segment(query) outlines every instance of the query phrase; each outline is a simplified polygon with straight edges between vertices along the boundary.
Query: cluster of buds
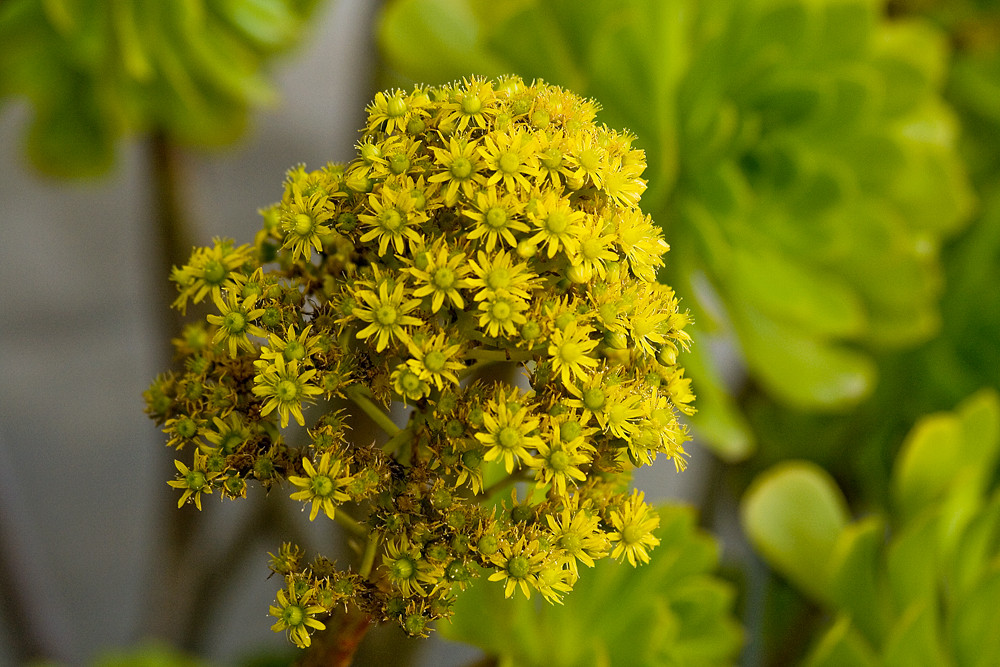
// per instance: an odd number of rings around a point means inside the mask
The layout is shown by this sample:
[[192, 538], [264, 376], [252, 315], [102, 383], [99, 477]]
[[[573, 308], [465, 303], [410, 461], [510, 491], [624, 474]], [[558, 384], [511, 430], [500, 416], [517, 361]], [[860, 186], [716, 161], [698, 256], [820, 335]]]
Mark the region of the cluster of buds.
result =
[[[595, 123], [596, 104], [557, 87], [511, 77], [494, 81], [471, 79], [443, 87], [379, 93], [368, 109], [368, 121], [352, 163], [289, 171], [281, 202], [263, 210], [264, 225], [251, 246], [218, 239], [173, 272], [179, 310], [201, 302], [215, 309], [174, 341], [185, 370], [160, 375], [146, 393], [148, 411], [187, 460], [176, 462], [181, 505], [214, 492], [231, 499], [246, 496], [248, 484], [286, 491], [316, 517], [334, 519], [357, 538], [359, 561], [343, 570], [321, 555], [304, 562], [300, 548], [286, 543], [272, 557], [271, 568], [286, 578], [272, 612], [297, 645], [309, 646], [310, 634], [337, 605], [350, 604], [377, 621], [397, 621], [410, 635], [425, 635], [432, 620], [449, 616], [451, 603], [477, 576], [501, 583], [507, 595], [536, 593], [557, 603], [595, 559], [610, 557], [635, 565], [648, 561], [659, 519], [637, 491], [629, 491], [630, 471], [663, 455], [683, 469], [687, 431], [679, 416], [692, 413], [690, 385], [676, 359], [689, 340], [675, 293], [655, 280], [667, 247], [653, 221], [638, 209], [646, 160], [631, 136]], [[365, 415], [386, 435], [358, 443], [347, 427]], [[394, 401], [406, 405], [406, 422], [390, 419], [387, 410]]]

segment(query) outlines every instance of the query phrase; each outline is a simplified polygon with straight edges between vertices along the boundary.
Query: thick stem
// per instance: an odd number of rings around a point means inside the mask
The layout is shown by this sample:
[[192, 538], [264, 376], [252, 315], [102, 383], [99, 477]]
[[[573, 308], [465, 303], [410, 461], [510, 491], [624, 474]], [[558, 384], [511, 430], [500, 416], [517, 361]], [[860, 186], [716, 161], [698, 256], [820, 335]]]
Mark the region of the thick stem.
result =
[[370, 392], [361, 385], [357, 384], [353, 384], [346, 388], [344, 392], [345, 396], [352, 401], [365, 412], [366, 415], [387, 434], [393, 436], [397, 435], [401, 430], [384, 411], [369, 398]]
[[[152, 237], [155, 247], [150, 249], [151, 265], [156, 292], [155, 306], [159, 329], [164, 336], [156, 343], [163, 359], [162, 368], [169, 364], [172, 357], [170, 339], [181, 330], [182, 316], [170, 306], [176, 293], [168, 279], [172, 265], [185, 262], [192, 245], [189, 233], [184, 223], [181, 187], [182, 167], [177, 151], [164, 134], [156, 133], [150, 139], [148, 155], [151, 185], [154, 233]], [[176, 510], [176, 497], [165, 483], [157, 494], [155, 506], [160, 513], [158, 525], [162, 526], [162, 533], [156, 540], [145, 609], [147, 616], [142, 623], [143, 634], [151, 634], [178, 640], [183, 614], [183, 596], [179, 591], [180, 585], [189, 575], [181, 569], [196, 535], [193, 511]], [[172, 452], [164, 448], [157, 470], [172, 470]]]
[[312, 645], [300, 661], [296, 663], [299, 667], [349, 667], [362, 640], [374, 623], [372, 618], [352, 604], [348, 608], [347, 612], [329, 620], [326, 630], [314, 636]]

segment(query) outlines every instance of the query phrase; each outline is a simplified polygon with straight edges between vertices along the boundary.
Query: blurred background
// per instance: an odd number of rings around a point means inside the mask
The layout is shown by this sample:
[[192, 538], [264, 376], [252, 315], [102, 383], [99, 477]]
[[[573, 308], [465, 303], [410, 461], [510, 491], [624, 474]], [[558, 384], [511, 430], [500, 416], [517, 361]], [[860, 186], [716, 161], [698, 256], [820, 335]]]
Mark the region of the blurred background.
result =
[[[287, 640], [268, 630], [276, 583], [267, 579], [267, 556], [282, 540], [266, 528], [275, 500], [210, 505], [192, 522], [193, 507], [178, 511], [166, 482], [174, 473], [162, 434], [143, 414], [142, 392], [170, 363], [169, 267], [217, 235], [247, 242], [260, 225], [256, 209], [280, 198], [283, 175], [290, 166], [351, 160], [368, 101], [377, 89], [512, 72], [562, 85], [603, 102], [601, 121], [636, 132], [649, 161], [643, 207], [662, 225], [671, 248], [665, 277], [694, 313], [696, 343], [686, 362], [698, 399], [690, 466], [681, 476], [665, 465], [636, 477], [650, 500], [691, 502], [723, 558], [711, 576], [725, 582], [728, 602], [712, 614], [742, 625], [743, 641], [672, 664], [790, 664], [842, 640], [878, 658], [828, 664], [878, 664], [892, 655], [910, 599], [875, 599], [883, 625], [853, 630], [849, 619], [861, 614], [831, 571], [827, 587], [808, 583], [835, 545], [853, 555], [858, 518], [878, 516], [903, 539], [924, 507], [905, 493], [913, 485], [933, 488], [920, 503], [952, 498], [953, 480], [972, 476], [947, 461], [975, 461], [974, 490], [955, 503], [961, 522], [989, 535], [966, 586], [994, 590], [998, 547], [994, 399], [977, 391], [1000, 388], [1000, 9], [988, 1], [755, 0], [747, 2], [394, 0], [203, 0], [186, 3], [8, 0], [0, 6], [0, 614], [0, 666], [39, 658], [80, 665], [154, 637], [225, 665], [264, 655], [288, 661]], [[401, 650], [396, 636], [375, 635], [359, 664], [405, 664], [462, 665], [480, 659], [481, 650], [436, 636]], [[953, 655], [955, 664], [987, 664], [1000, 648], [971, 658], [953, 619], [999, 620], [960, 596], [932, 619], [933, 656]], [[960, 406], [948, 428], [919, 421], [923, 415]], [[915, 478], [922, 456], [938, 459], [939, 471]], [[952, 559], [956, 541], [942, 541], [940, 563]], [[872, 581], [905, 577], [870, 566]], [[315, 526], [306, 526], [318, 543], [333, 541]], [[798, 475], [793, 496], [780, 473]], [[775, 506], [804, 517], [805, 529]]]

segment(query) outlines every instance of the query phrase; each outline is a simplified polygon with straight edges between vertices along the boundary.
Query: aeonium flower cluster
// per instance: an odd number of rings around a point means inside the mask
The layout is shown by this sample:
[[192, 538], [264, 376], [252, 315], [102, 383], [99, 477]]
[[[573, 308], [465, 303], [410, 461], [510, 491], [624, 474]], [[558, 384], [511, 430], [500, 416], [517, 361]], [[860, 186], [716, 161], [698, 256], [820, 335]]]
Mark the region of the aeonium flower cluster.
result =
[[[334, 607], [351, 603], [378, 621], [397, 620], [410, 635], [425, 635], [432, 620], [448, 616], [451, 603], [477, 576], [499, 582], [507, 592], [558, 602], [597, 559], [609, 557], [637, 565], [649, 560], [658, 519], [640, 493], [628, 490], [629, 472], [663, 455], [683, 469], [687, 432], [679, 417], [692, 412], [690, 385], [676, 359], [689, 340], [674, 291], [654, 280], [668, 248], [652, 221], [638, 209], [645, 160], [629, 135], [595, 123], [597, 104], [554, 86], [512, 78], [490, 81], [474, 78], [443, 87], [377, 94], [354, 161], [310, 171], [298, 166], [288, 173], [281, 202], [263, 210], [264, 225], [251, 246], [220, 240], [193, 253], [188, 264], [174, 270], [178, 308], [204, 303], [214, 310], [175, 341], [185, 369], [158, 377], [146, 394], [149, 413], [164, 426], [168, 442], [192, 462], [178, 462], [180, 505], [216, 491], [224, 498], [244, 497], [249, 484], [281, 489], [316, 517], [335, 519], [358, 538], [360, 563], [342, 570], [320, 555], [306, 563], [298, 547], [287, 543], [272, 557], [271, 568], [286, 580], [272, 613], [293, 642], [304, 647]], [[345, 423], [363, 413], [386, 433], [377, 443], [354, 441]], [[408, 406], [408, 421], [400, 427], [386, 413], [393, 400]]]

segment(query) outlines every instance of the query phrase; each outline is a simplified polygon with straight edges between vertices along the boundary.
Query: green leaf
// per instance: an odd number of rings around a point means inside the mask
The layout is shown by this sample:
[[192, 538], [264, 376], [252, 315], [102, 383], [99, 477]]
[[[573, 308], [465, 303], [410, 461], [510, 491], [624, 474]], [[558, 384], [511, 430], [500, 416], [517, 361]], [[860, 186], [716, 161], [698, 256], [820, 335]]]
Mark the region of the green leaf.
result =
[[995, 561], [990, 572], [980, 581], [967, 597], [958, 603], [950, 622], [949, 626], [956, 663], [965, 667], [990, 667], [1000, 664], [1000, 633], [996, 632], [1000, 624], [1000, 570]]
[[932, 607], [938, 602], [933, 598], [923, 600], [906, 609], [885, 639], [882, 656], [882, 666], [887, 667], [938, 667], [949, 664], [940, 637], [940, 631], [935, 621], [937, 615]]
[[789, 327], [809, 328], [817, 337], [846, 337], [858, 334], [865, 327], [865, 313], [856, 293], [845, 283], [817, 268], [792, 259], [768, 247], [752, 247], [748, 244], [733, 248], [731, 271], [726, 281], [726, 292], [731, 299], [746, 301], [766, 317], [787, 323]]
[[809, 462], [792, 461], [780, 464], [759, 475], [750, 486], [741, 503], [741, 521], [744, 531], [756, 549], [771, 566], [816, 600], [831, 601], [830, 574], [827, 568], [829, 558], [849, 520], [845, 499], [833, 479], [821, 468]]
[[976, 495], [983, 493], [1000, 456], [1000, 399], [994, 390], [984, 390], [962, 403], [954, 413], [940, 413], [924, 417], [910, 432], [897, 459], [893, 482], [893, 498], [903, 516], [912, 516], [931, 504], [940, 501], [959, 480]]
[[891, 611], [884, 596], [884, 588], [880, 570], [880, 557], [885, 541], [885, 523], [880, 517], [869, 517], [844, 527], [830, 557], [829, 568], [830, 576], [828, 588], [831, 601], [839, 609], [850, 615], [853, 623], [871, 643], [877, 644], [887, 629]]
[[848, 616], [840, 616], [823, 635], [804, 663], [804, 667], [878, 667], [879, 660], [875, 652], [864, 638], [852, 624], [852, 619]]
[[804, 409], [830, 409], [852, 404], [870, 392], [875, 378], [875, 365], [868, 356], [845, 346], [828, 344], [809, 333], [768, 317], [747, 303], [733, 303], [733, 324], [743, 343], [743, 351], [748, 365], [770, 392], [787, 404]]

